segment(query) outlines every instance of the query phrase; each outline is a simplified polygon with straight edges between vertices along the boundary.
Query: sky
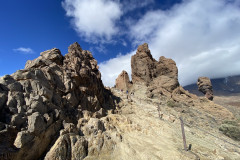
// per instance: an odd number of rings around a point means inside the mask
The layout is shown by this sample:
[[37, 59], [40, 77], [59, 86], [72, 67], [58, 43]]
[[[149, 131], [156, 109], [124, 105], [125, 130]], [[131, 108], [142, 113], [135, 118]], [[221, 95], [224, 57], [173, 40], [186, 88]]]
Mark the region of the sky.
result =
[[109, 86], [113, 86], [117, 77], [125, 69], [131, 77], [131, 56], [136, 53], [137, 46], [147, 42], [153, 56], [157, 61], [161, 55], [172, 59], [176, 62], [178, 68], [180, 84], [184, 86], [196, 82], [199, 76], [206, 76], [212, 78], [218, 78], [240, 74], [240, 0], [212, 0], [208, 1], [200, 0], [38, 0], [34, 1], [30, 0], [0, 0], [0, 76], [14, 73], [16, 70], [23, 69], [27, 60], [32, 60], [38, 57], [41, 52], [53, 48], [59, 48], [64, 56], [67, 52], [68, 46], [77, 41], [84, 50], [90, 50], [97, 61], [101, 72], [104, 85]]

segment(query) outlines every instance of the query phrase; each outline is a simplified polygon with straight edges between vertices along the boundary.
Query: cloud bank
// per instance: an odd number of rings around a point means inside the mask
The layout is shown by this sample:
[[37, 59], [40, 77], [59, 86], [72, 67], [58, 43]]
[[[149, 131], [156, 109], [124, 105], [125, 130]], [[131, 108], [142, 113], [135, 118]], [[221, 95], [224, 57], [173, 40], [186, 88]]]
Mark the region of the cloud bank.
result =
[[35, 52], [30, 48], [20, 47], [16, 49], [12, 49], [16, 52], [17, 52], [25, 54], [32, 54]]
[[[196, 83], [198, 76], [207, 76], [211, 78], [215, 78], [233, 75], [240, 74], [240, 21], [240, 5], [239, 1], [212, 0], [207, 2], [200, 0], [186, 0], [166, 11], [160, 10], [153, 10], [148, 12], [133, 25], [129, 27], [129, 35], [133, 45], [138, 45], [144, 42], [148, 42], [152, 54], [155, 59], [158, 59], [161, 55], [170, 58], [176, 61], [179, 71], [179, 80], [182, 85]], [[130, 66], [130, 54], [126, 54], [115, 58], [100, 64], [100, 69], [103, 76], [103, 81], [105, 85], [112, 85], [114, 82], [117, 75], [124, 69], [130, 72], [129, 68], [115, 69], [123, 66]]]
[[62, 2], [62, 5], [66, 12], [67, 16], [72, 18], [72, 24], [77, 32], [78, 32], [80, 36], [86, 38], [86, 41], [91, 41], [96, 43], [99, 41], [107, 41], [111, 40], [111, 37], [115, 35], [119, 30], [116, 24], [122, 14], [122, 12], [120, 8], [120, 4], [118, 2], [109, 0], [66, 0]]

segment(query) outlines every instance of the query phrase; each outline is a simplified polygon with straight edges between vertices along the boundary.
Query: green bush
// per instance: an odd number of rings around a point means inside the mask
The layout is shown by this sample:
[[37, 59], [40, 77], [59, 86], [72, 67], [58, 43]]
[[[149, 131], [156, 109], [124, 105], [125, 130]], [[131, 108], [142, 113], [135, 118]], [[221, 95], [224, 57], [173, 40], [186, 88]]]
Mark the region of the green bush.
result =
[[167, 102], [167, 106], [170, 107], [181, 107], [181, 104], [176, 102], [172, 100], [168, 100]]
[[235, 121], [224, 121], [222, 125], [220, 126], [219, 130], [223, 132], [223, 134], [224, 134], [229, 137], [235, 140], [239, 140], [240, 142], [240, 125]]
[[173, 100], [169, 100], [168, 102], [167, 100], [167, 106], [170, 107], [174, 107], [175, 106], [175, 102]]

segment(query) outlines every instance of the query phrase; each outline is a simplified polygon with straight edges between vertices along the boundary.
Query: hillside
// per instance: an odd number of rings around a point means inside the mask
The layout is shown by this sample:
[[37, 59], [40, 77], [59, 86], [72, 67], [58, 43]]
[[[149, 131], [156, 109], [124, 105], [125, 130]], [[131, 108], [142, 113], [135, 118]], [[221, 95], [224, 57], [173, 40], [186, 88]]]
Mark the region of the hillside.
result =
[[[128, 73], [122, 72], [116, 81], [116, 88], [104, 88], [101, 78], [101, 74], [98, 68], [97, 62], [89, 51], [83, 50], [77, 42], [69, 46], [67, 55], [63, 56], [59, 50], [55, 48], [41, 53], [39, 58], [27, 61], [25, 68], [10, 75], [6, 75], [0, 78], [0, 160], [10, 159], [15, 160], [21, 159], [30, 160], [40, 159], [51, 160], [106, 160], [114, 159], [119, 160], [152, 159], [169, 160], [173, 159], [186, 160], [199, 159], [238, 160], [240, 156], [240, 140], [239, 121], [236, 112], [230, 108], [224, 107], [203, 97], [198, 97], [183, 89], [178, 83], [178, 70], [174, 61], [161, 56], [158, 61], [153, 58], [147, 44], [140, 45], [136, 54], [131, 57], [133, 82], [129, 82]], [[180, 118], [182, 118], [185, 128], [187, 147], [192, 144], [188, 151], [183, 150], [183, 144]]]

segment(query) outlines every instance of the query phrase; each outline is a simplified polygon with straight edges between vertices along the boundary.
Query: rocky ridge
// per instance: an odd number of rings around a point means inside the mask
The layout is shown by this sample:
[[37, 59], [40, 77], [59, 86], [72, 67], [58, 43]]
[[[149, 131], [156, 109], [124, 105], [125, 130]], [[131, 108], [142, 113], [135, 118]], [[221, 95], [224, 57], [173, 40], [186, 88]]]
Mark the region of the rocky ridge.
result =
[[[146, 98], [154, 99], [158, 101], [164, 98], [164, 101], [169, 101], [169, 105], [173, 107], [178, 106], [177, 108], [181, 108], [183, 106], [193, 107], [196, 106], [205, 106], [201, 108], [206, 112], [209, 112], [214, 115], [220, 120], [222, 117], [228, 117], [229, 119], [233, 118], [233, 114], [228, 111], [222, 107], [211, 103], [208, 107], [202, 104], [204, 100], [199, 98], [195, 95], [188, 92], [183, 87], [179, 85], [178, 78], [178, 69], [175, 62], [171, 59], [166, 58], [161, 56], [157, 62], [152, 56], [147, 43], [144, 43], [138, 47], [136, 54], [132, 56], [131, 60], [132, 78], [133, 86], [132, 84], [131, 92], [134, 92], [138, 94], [146, 95]], [[210, 88], [211, 82], [209, 83], [203, 83], [202, 88], [206, 88], [210, 94]], [[226, 110], [225, 114], [222, 110]], [[217, 107], [219, 109], [213, 109]]]
[[[104, 88], [101, 79], [101, 74], [98, 69], [97, 62], [89, 51], [83, 50], [77, 42], [69, 46], [67, 55], [63, 56], [59, 50], [55, 48], [41, 53], [40, 57], [26, 63], [25, 68], [16, 72], [11, 75], [6, 75], [0, 79], [0, 142], [0, 158], [6, 156], [10, 159], [39, 159], [45, 155], [55, 141], [64, 145], [72, 145], [71, 139], [73, 136], [68, 133], [85, 134], [91, 134], [98, 135], [103, 141], [105, 133], [98, 133], [98, 131], [103, 131], [102, 124], [98, 119], [113, 111], [115, 107], [114, 97], [111, 92]], [[91, 151], [90, 147], [93, 139], [87, 139], [79, 136], [75, 136], [74, 143], [84, 151], [83, 157], [87, 156]], [[63, 155], [62, 159], [70, 159], [68, 154], [70, 148], [67, 148], [58, 155], [57, 151], [47, 155], [45, 158], [52, 157], [58, 158]], [[85, 128], [81, 128], [82, 124], [87, 124]]]
[[[239, 159], [240, 149], [203, 132], [205, 130], [216, 136], [236, 144], [237, 142], [225, 136], [217, 129], [223, 120], [228, 119], [234, 120], [234, 115], [227, 109], [205, 98], [200, 98], [186, 91], [179, 85], [176, 64], [173, 60], [162, 57], [157, 61], [153, 59], [147, 44], [140, 45], [136, 54], [132, 59], [132, 69], [133, 83], [129, 88], [129, 92], [134, 92], [134, 95], [130, 95], [115, 88], [107, 89], [103, 86], [96, 61], [89, 51], [82, 50], [79, 44], [75, 43], [69, 46], [68, 54], [63, 57], [58, 49], [52, 49], [41, 53], [40, 57], [32, 61], [28, 61], [25, 68], [11, 75], [3, 76], [0, 81], [0, 159], [30, 159], [63, 160], [67, 159], [71, 160], [116, 159], [180, 159], [184, 160], [201, 159]], [[193, 145], [192, 150], [187, 152], [182, 149], [182, 141], [179, 118], [183, 117], [186, 127], [187, 143]], [[126, 76], [120, 76], [120, 83], [125, 87], [129, 80]], [[199, 130], [196, 126], [203, 129]], [[125, 71], [122, 75], [126, 75]]]

